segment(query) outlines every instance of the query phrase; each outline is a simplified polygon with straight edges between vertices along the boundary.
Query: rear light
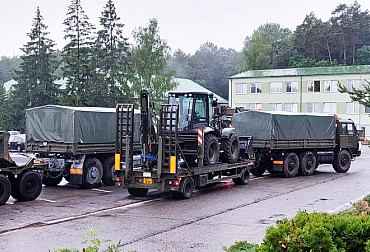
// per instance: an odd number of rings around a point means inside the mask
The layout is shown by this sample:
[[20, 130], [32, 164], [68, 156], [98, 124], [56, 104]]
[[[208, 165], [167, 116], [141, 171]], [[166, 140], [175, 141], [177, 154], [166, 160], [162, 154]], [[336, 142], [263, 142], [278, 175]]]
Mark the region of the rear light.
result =
[[116, 177], [116, 182], [122, 182], [122, 178], [120, 177]]
[[179, 186], [180, 182], [181, 181], [176, 181], [178, 180], [172, 182], [173, 187], [174, 186]]

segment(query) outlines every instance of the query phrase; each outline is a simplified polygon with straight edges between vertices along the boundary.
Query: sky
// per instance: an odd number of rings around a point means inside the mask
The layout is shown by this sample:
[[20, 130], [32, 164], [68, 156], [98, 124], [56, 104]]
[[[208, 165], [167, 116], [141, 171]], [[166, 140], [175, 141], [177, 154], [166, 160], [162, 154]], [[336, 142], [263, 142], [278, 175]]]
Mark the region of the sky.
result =
[[[204, 43], [211, 42], [219, 47], [232, 48], [239, 51], [243, 48], [243, 44], [246, 36], [251, 36], [255, 30], [262, 24], [268, 23], [279, 23], [281, 27], [293, 30], [302, 23], [306, 15], [312, 12], [324, 21], [328, 20], [333, 10], [341, 3], [351, 5], [355, 1], [343, 0], [274, 0], [164, 0], [115, 0], [116, 12], [121, 19], [121, 23], [125, 24], [123, 31], [125, 37], [129, 38], [129, 42], [133, 44], [132, 33], [135, 28], [148, 26], [150, 19], [157, 18], [161, 38], [167, 41], [173, 52], [180, 49], [186, 53], [193, 54]], [[66, 42], [63, 38], [65, 26], [63, 22], [66, 17], [67, 9], [72, 0], [0, 0], [0, 56], [18, 56], [22, 54], [20, 48], [30, 40], [27, 35], [31, 30], [37, 7], [39, 6], [41, 14], [44, 18], [43, 22], [48, 26], [49, 38], [56, 42], [56, 49], [62, 49]], [[91, 22], [99, 29], [99, 18], [107, 0], [81, 0], [82, 7]], [[370, 9], [370, 0], [357, 0], [363, 11]]]

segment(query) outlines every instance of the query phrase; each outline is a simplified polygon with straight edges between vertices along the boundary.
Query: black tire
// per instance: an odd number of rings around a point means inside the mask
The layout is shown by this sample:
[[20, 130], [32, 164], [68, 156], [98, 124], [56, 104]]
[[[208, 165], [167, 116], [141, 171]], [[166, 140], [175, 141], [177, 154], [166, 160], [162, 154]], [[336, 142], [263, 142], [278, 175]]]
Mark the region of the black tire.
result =
[[101, 186], [101, 182], [103, 175], [103, 167], [101, 163], [97, 158], [89, 157], [87, 159], [86, 157], [83, 167], [83, 179], [82, 183], [83, 187], [88, 188], [97, 188]]
[[258, 166], [256, 167], [252, 167], [254, 168], [250, 169], [250, 173], [251, 173], [256, 176], [260, 177], [264, 174], [266, 170], [266, 165], [265, 167], [264, 163], [260, 162]]
[[23, 201], [31, 201], [36, 199], [40, 194], [42, 190], [42, 182], [41, 178], [39, 174], [33, 171], [27, 171], [23, 173], [22, 173], [18, 184], [19, 194], [20, 198], [19, 196], [18, 200]]
[[14, 199], [19, 200], [21, 197], [19, 190], [20, 187], [19, 186], [20, 177], [16, 178], [13, 177], [15, 176], [11, 176], [9, 177], [11, 184], [11, 195]]
[[217, 139], [213, 134], [209, 134], [205, 136], [204, 155], [204, 165], [212, 165], [217, 163], [219, 158], [220, 151], [219, 148], [219, 144]]
[[283, 175], [288, 178], [294, 177], [298, 174], [299, 168], [299, 159], [296, 153], [290, 152], [292, 153], [287, 153], [283, 163]]
[[131, 196], [139, 197], [143, 197], [147, 194], [148, 190], [149, 189], [141, 188], [127, 188], [128, 192]]
[[221, 144], [222, 142], [222, 148], [223, 152], [221, 154], [221, 158], [225, 163], [229, 163], [231, 164], [236, 163], [239, 157], [240, 148], [239, 143], [239, 137], [235, 134], [231, 134], [229, 138], [222, 139]]
[[115, 165], [115, 157], [113, 156], [108, 156], [103, 162], [103, 172], [102, 181], [105, 185], [110, 186], [116, 185], [115, 184], [116, 180]]
[[0, 175], [0, 205], [4, 205], [8, 200], [11, 194], [11, 184], [9, 180], [5, 175], [1, 174]]
[[178, 198], [183, 199], [188, 199], [192, 197], [192, 195], [194, 188], [194, 182], [192, 178], [191, 177], [187, 177], [183, 179], [180, 184], [178, 193], [177, 194]]
[[351, 163], [351, 157], [350, 153], [346, 150], [342, 150], [336, 157], [334, 160], [333, 167], [336, 172], [341, 173], [345, 173], [349, 170]]
[[299, 169], [299, 173], [305, 176], [309, 176], [313, 174], [316, 169], [317, 165], [316, 157], [315, 156], [312, 152], [308, 151], [309, 152], [304, 152], [299, 155], [299, 165], [300, 163]]
[[48, 173], [46, 177], [45, 175], [42, 179], [42, 183], [46, 186], [50, 187], [54, 187], [56, 186], [62, 181], [63, 177], [61, 174], [57, 175], [55, 176], [57, 177], [50, 176]]
[[248, 168], [244, 168], [241, 173], [241, 176], [238, 178], [234, 178], [233, 180], [234, 184], [239, 185], [245, 185], [249, 183], [250, 177], [250, 172]]

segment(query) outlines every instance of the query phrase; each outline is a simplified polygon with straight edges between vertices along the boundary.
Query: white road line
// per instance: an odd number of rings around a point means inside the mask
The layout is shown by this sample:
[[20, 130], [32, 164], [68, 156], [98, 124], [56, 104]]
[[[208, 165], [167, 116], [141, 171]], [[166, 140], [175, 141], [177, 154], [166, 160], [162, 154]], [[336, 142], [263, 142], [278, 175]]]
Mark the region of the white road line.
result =
[[45, 199], [41, 198], [37, 198], [36, 200], [44, 201], [52, 203], [56, 203], [56, 201], [52, 200]]
[[340, 206], [327, 212], [330, 214], [338, 213], [347, 209], [351, 208], [353, 204], [360, 201], [364, 199], [368, 194], [365, 194], [365, 195], [358, 198], [350, 202], [343, 204]]
[[90, 190], [92, 190], [102, 192], [108, 193], [112, 193], [112, 191], [99, 189], [94, 188]]
[[56, 224], [72, 220], [74, 220], [90, 216], [96, 215], [107, 212], [125, 209], [136, 207], [140, 206], [146, 203], [155, 201], [162, 200], [161, 198], [157, 199], [156, 199], [139, 202], [127, 205], [121, 206], [103, 210], [98, 211], [90, 213], [80, 215], [59, 219], [43, 222], [42, 223], [46, 225], [49, 225]]

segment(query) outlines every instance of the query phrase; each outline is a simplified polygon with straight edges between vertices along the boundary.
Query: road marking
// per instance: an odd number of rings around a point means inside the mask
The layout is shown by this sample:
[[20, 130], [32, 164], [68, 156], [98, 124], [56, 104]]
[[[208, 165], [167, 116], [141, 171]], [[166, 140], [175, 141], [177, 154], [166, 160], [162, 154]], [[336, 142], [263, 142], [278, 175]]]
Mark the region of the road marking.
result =
[[157, 201], [160, 200], [164, 200], [160, 198], [158, 199], [156, 199], [138, 202], [122, 206], [106, 209], [93, 212], [70, 217], [63, 218], [49, 221], [43, 222], [42, 223], [42, 224], [47, 225], [51, 225], [60, 223], [64, 222], [78, 219], [99, 214], [108, 212], [113, 211], [127, 209], [140, 206], [146, 203], [151, 202]]
[[368, 194], [365, 194], [365, 195], [358, 198], [354, 200], [341, 205], [341, 206], [338, 207], [332, 210], [328, 211], [326, 211], [330, 214], [338, 213], [347, 209], [351, 208], [354, 203], [359, 202], [365, 198]]
[[56, 201], [52, 200], [45, 199], [41, 198], [37, 198], [36, 200], [44, 201], [52, 203], [56, 203]]
[[90, 189], [92, 190], [100, 192], [111, 193], [112, 193], [112, 191], [99, 189], [93, 188], [94, 189]]

